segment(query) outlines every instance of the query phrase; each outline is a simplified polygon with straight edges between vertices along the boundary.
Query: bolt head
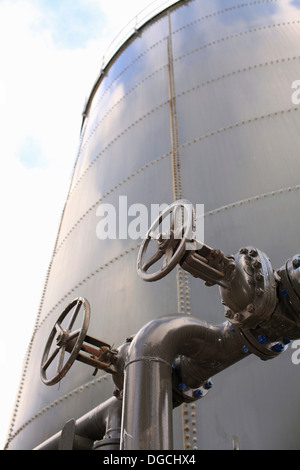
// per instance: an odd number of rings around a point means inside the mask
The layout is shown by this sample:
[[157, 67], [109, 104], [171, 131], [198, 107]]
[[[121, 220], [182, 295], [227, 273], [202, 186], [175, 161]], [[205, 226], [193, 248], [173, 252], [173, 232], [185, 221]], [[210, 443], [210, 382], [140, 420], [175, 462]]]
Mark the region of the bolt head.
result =
[[264, 335], [260, 335], [257, 339], [260, 344], [265, 344], [267, 341], [267, 337]]
[[293, 264], [293, 268], [296, 269], [300, 267], [300, 257], [298, 254], [298, 256], [294, 258], [292, 264]]
[[286, 298], [289, 298], [289, 296], [286, 290], [284, 289], [281, 290], [282, 295]]
[[196, 389], [198, 390], [194, 390], [193, 395], [195, 398], [199, 398], [203, 395], [203, 391], [200, 389]]
[[205, 384], [204, 383], [204, 388], [207, 390], [212, 388], [213, 384], [211, 380], [207, 380]]
[[291, 340], [286, 338], [282, 338], [284, 339], [282, 340], [284, 345], [286, 345], [292, 342], [291, 341]]
[[255, 310], [255, 306], [253, 304], [249, 304], [247, 307], [247, 311], [250, 313], [253, 313]]
[[262, 266], [261, 262], [257, 259], [253, 262], [253, 265], [254, 267], [259, 269], [259, 268], [263, 267]]
[[229, 309], [228, 308], [225, 312], [225, 317], [230, 318], [233, 316], [233, 312]]
[[180, 383], [178, 386], [178, 389], [181, 391], [186, 391], [188, 390], [188, 386], [184, 383]]
[[284, 349], [284, 345], [280, 343], [276, 343], [278, 344], [275, 344], [272, 348], [274, 351], [279, 353], [283, 351]]
[[256, 249], [252, 249], [249, 251], [249, 255], [253, 257], [255, 257], [259, 254], [258, 253]]

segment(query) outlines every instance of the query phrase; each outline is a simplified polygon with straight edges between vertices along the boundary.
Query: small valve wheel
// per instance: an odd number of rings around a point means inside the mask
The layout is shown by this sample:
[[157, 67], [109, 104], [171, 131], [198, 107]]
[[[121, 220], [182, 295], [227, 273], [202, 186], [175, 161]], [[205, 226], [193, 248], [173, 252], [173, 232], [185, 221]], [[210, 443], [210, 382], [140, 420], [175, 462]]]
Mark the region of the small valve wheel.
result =
[[[187, 249], [187, 242], [192, 241], [195, 219], [193, 206], [188, 200], [178, 200], [167, 207], [157, 219], [153, 223], [149, 229], [141, 245], [137, 260], [137, 270], [140, 277], [145, 281], [155, 281], [164, 277], [180, 262]], [[151, 241], [156, 242], [156, 252], [145, 261], [146, 253]], [[154, 265], [158, 266], [163, 257], [162, 264], [155, 272], [151, 273], [147, 271]], [[169, 227], [163, 227], [167, 225], [167, 217], [170, 215]], [[160, 225], [162, 228], [160, 231]], [[158, 229], [158, 233], [155, 231]]]
[[[87, 300], [82, 297], [78, 297], [69, 304], [59, 317], [51, 331], [44, 350], [41, 362], [41, 378], [44, 384], [49, 385], [53, 385], [59, 382], [66, 374], [76, 359], [87, 334], [90, 318], [90, 306]], [[79, 317], [79, 314], [83, 316], [80, 327], [72, 331], [76, 321]], [[47, 371], [51, 365], [51, 369], [54, 366], [56, 361], [52, 378], [47, 378]], [[66, 327], [61, 326], [66, 318]], [[66, 352], [70, 354], [66, 360]]]

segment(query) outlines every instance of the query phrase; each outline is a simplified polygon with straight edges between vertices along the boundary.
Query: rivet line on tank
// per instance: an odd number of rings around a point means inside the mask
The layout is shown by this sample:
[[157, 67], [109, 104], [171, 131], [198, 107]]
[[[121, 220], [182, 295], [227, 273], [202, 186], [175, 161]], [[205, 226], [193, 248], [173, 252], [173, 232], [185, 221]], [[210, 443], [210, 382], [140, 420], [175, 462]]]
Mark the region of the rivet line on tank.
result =
[[147, 170], [149, 168], [162, 160], [170, 155], [172, 153], [168, 152], [149, 162], [135, 171], [113, 187], [109, 190], [102, 196], [91, 206], [85, 212], [77, 221], [71, 228], [57, 247], [54, 254], [56, 255], [62, 246], [71, 234], [80, 224], [89, 213], [96, 208], [97, 208], [100, 203], [107, 197], [125, 184], [125, 183], [133, 178], [143, 171]]
[[[239, 69], [236, 71], [230, 72], [225, 75], [220, 76], [208, 81], [201, 83], [190, 89], [184, 91], [178, 94], [177, 97], [180, 97], [195, 90], [208, 85], [232, 76], [238, 74], [244, 73], [259, 67], [274, 65], [287, 61], [294, 60], [299, 60], [300, 56], [295, 56], [293, 57], [283, 58], [268, 62], [257, 64]], [[71, 196], [82, 179], [90, 168], [107, 149], [120, 137], [118, 135], [116, 138], [109, 142], [105, 148], [99, 153], [80, 176], [70, 192], [69, 196]], [[135, 121], [126, 129], [121, 133], [123, 134], [128, 131], [140, 121], [144, 119], [154, 112], [158, 110], [158, 108], [165, 106], [167, 102], [164, 102], [139, 118], [139, 119]], [[226, 129], [222, 128], [214, 131], [218, 133]], [[260, 118], [263, 119], [265, 116], [255, 118], [256, 120]], [[239, 123], [236, 123], [235, 126], [238, 127]], [[299, 21], [293, 22], [299, 24]], [[210, 136], [214, 135], [212, 131]], [[248, 122], [252, 122], [249, 119]], [[244, 120], [242, 123], [245, 124]]]
[[[154, 48], [161, 44], [161, 43], [165, 41], [166, 37], [163, 37], [140, 54], [120, 72], [111, 83], [105, 90], [96, 102], [95, 108], [99, 107], [97, 105], [101, 102], [104, 97], [109, 91], [116, 81], [133, 65], [145, 55]], [[180, 31], [191, 26], [196, 23], [200, 21], [206, 20], [215, 16], [223, 14], [232, 11], [237, 8], [254, 5], [257, 3], [262, 3], [259, 1], [257, 2], [251, 2], [240, 5], [235, 6], [221, 10], [197, 19], [190, 23], [176, 30], [174, 30], [172, 34], [175, 34]], [[268, 2], [276, 2], [279, 0], [265, 0]]]
[[237, 123], [229, 125], [226, 127], [214, 130], [208, 133], [192, 139], [192, 140], [188, 141], [181, 145], [181, 148], [184, 148], [198, 142], [210, 137], [211, 137], [222, 132], [225, 132], [230, 130], [234, 127], [236, 128], [242, 126], [240, 125], [250, 124], [262, 119], [275, 117], [279, 114], [283, 115], [284, 114], [289, 113], [292, 111], [298, 112], [298, 108], [296, 107], [278, 111], [264, 115], [258, 116], [251, 118], [246, 121], [237, 122]]
[[95, 107], [99, 107], [98, 106], [104, 97], [117, 80], [127, 71], [138, 61], [145, 55], [163, 42], [164, 42], [166, 38], [164, 37], [163, 37], [145, 50], [141, 53], [120, 72], [102, 94], [97, 101], [95, 105]]
[[[208, 81], [201, 83], [190, 89], [184, 91], [178, 94], [177, 97], [180, 97], [195, 90], [208, 85], [232, 76], [238, 74], [244, 73], [259, 67], [274, 65], [288, 61], [295, 60], [299, 60], [300, 56], [292, 56], [294, 57], [283, 58], [268, 62], [257, 64], [239, 69]], [[117, 139], [115, 138], [101, 151], [89, 165], [81, 175], [70, 192], [70, 197], [74, 191], [81, 180], [89, 169], [96, 161], [107, 149]], [[162, 104], [140, 117], [138, 120], [131, 124], [131, 126], [122, 132], [126, 132], [131, 129], [131, 127], [136, 125], [139, 121], [144, 119], [148, 116], [153, 112], [157, 111], [158, 108], [166, 105], [166, 103], [162, 103]], [[228, 128], [221, 128], [211, 132], [210, 135], [214, 135], [214, 132], [220, 133]], [[267, 115], [254, 118], [255, 120], [262, 119], [271, 115]], [[236, 123], [234, 127], [238, 127], [241, 124], [245, 124], [245, 120], [240, 123]], [[290, 108], [289, 110], [280, 112], [291, 112]], [[189, 145], [190, 143], [182, 144], [185, 145]], [[293, 22], [299, 24], [299, 21]], [[251, 119], [246, 122], [252, 122]], [[207, 135], [201, 137], [203, 138], [207, 136]]]
[[[69, 197], [71, 197], [77, 187], [82, 180], [90, 169], [96, 162], [118, 139], [120, 135], [119, 133], [119, 136], [115, 136], [95, 157], [89, 164], [84, 171], [80, 176], [74, 185], [71, 191], [70, 192]], [[170, 101], [166, 101], [164, 102], [145, 113], [138, 119], [134, 121], [131, 125], [122, 131], [123, 135], [139, 123], [139, 121], [143, 120], [150, 116], [151, 114], [168, 105]]]
[[207, 43], [184, 54], [174, 59], [174, 61], [178, 61], [189, 56], [208, 48], [214, 46], [223, 42], [231, 40], [249, 34], [258, 32], [272, 28], [289, 26], [294, 25], [300, 24], [300, 20], [295, 20], [293, 21], [285, 22], [253, 28], [248, 30], [243, 31], [230, 35], [222, 37], [214, 41]]
[[126, 255], [134, 251], [138, 248], [140, 247], [140, 243], [139, 243], [134, 246], [130, 248], [129, 248], [122, 253], [108, 261], [108, 262], [100, 266], [91, 273], [86, 277], [80, 281], [61, 298], [48, 312], [43, 318], [39, 324], [36, 328], [36, 331], [40, 328], [54, 311], [58, 307], [62, 304], [65, 298], [71, 296], [71, 294], [77, 290], [79, 286], [81, 286], [86, 283], [89, 277], [94, 273], [94, 275], [107, 268], [125, 255]]
[[258, 68], [266, 67], [290, 61], [295, 61], [300, 59], [300, 56], [295, 56], [291, 57], [283, 58], [267, 62], [251, 65], [247, 67], [229, 72], [226, 74], [201, 83], [189, 89], [183, 91], [176, 96], [180, 98], [201, 88], [208, 86], [217, 82], [236, 75], [246, 73], [250, 71], [254, 70]]
[[281, 195], [287, 193], [300, 190], [300, 185], [295, 185], [295, 186], [284, 188], [280, 188], [280, 189], [258, 195], [253, 196], [253, 197], [238, 201], [236, 201], [227, 205], [222, 206], [206, 213], [205, 212], [204, 217], [210, 216], [232, 208], [246, 204], [252, 203], [269, 197], [273, 197], [277, 195]]
[[[19, 404], [21, 400], [24, 385], [28, 369], [29, 362], [35, 337], [36, 332], [38, 328], [38, 324], [41, 312], [45, 294], [46, 287], [44, 287], [40, 304], [37, 317], [35, 324], [33, 333], [26, 352], [25, 356], [24, 365], [21, 378], [14, 407], [13, 415], [13, 419], [11, 421], [11, 426], [9, 430], [9, 437], [13, 433], [15, 425], [17, 414], [19, 410]], [[52, 259], [48, 268], [46, 276], [45, 285], [47, 284], [49, 276], [52, 263]], [[56, 241], [57, 243], [57, 238]]]
[[[254, 5], [261, 2], [251, 2], [235, 6], [221, 10], [197, 19], [181, 28], [177, 29], [171, 34], [174, 34], [200, 21], [225, 13], [229, 12], [237, 8]], [[142, 53], [123, 69], [120, 73], [105, 91], [103, 95], [99, 99], [96, 105], [95, 104], [95, 109], [97, 109], [97, 105], [108, 91], [116, 80], [126, 71], [138, 60], [142, 57], [152, 49], [165, 40], [165, 38], [163, 38], [160, 40]], [[242, 32], [234, 35], [219, 39], [213, 42], [203, 46], [203, 47], [207, 47], [209, 45], [213, 45], [221, 41], [232, 38], [238, 35], [247, 34]], [[248, 32], [258, 31], [264, 29], [269, 28], [272, 26], [270, 25], [262, 27], [251, 29]], [[289, 22], [271, 25], [274, 26], [288, 25], [297, 23], [294, 21]], [[278, 1], [276, 0], [266, 0], [269, 1]], [[197, 49], [200, 50], [201, 48]]]
[[108, 374], [106, 374], [85, 384], [77, 388], [58, 398], [53, 402], [47, 405], [40, 410], [36, 413], [30, 418], [12, 434], [13, 433], [9, 433], [7, 442], [4, 449], [7, 449], [12, 440], [22, 431], [36, 419], [54, 407], [60, 404], [66, 400], [70, 398], [75, 394], [83, 392], [90, 387], [102, 382], [102, 381], [107, 379]]
[[[132, 93], [139, 87], [154, 76], [159, 73], [163, 70], [168, 67], [168, 64], [165, 64], [159, 68], [143, 79], [139, 82], [133, 87], [129, 90], [118, 100], [111, 106], [103, 116], [97, 123], [93, 128], [93, 129], [89, 131], [87, 136], [83, 140], [82, 144], [79, 151], [79, 156], [82, 152], [90, 139], [96, 131], [100, 125], [102, 125], [105, 120], [122, 102], [126, 98]], [[89, 119], [92, 120], [93, 113], [90, 114]], [[95, 110], [93, 112], [98, 111], [98, 107], [95, 107]]]
[[229, 7], [225, 9], [219, 10], [206, 15], [196, 19], [189, 23], [173, 31], [173, 34], [177, 34], [176, 33], [196, 24], [199, 22], [207, 20], [215, 17], [235, 10], [241, 8], [254, 6], [258, 4], [271, 2], [273, 3], [279, 1], [277, 0], [257, 0], [257, 1], [240, 4]]
[[[171, 160], [172, 158], [172, 171], [173, 195], [175, 200], [183, 199], [183, 192], [181, 174], [180, 149], [178, 131], [175, 82], [174, 77], [172, 37], [171, 17], [168, 13], [169, 31], [169, 35], [167, 43], [168, 60], [169, 68], [169, 92], [170, 114], [171, 143], [172, 147]], [[190, 313], [188, 278], [186, 273], [178, 264], [177, 269], [177, 301], [178, 309], [181, 314], [188, 314]], [[186, 432], [189, 422], [189, 408], [185, 402], [182, 406], [183, 443], [184, 449], [191, 449], [190, 433]]]

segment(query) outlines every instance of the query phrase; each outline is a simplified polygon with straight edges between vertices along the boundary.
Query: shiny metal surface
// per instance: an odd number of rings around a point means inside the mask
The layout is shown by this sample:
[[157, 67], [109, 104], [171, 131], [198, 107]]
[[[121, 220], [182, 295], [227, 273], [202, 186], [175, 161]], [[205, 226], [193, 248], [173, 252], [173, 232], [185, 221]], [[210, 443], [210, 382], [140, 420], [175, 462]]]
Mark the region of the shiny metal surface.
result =
[[[178, 312], [199, 317], [214, 324], [224, 320], [218, 288], [209, 288], [180, 270], [153, 284], [143, 283], [135, 274], [139, 240], [99, 240], [96, 235], [97, 207], [104, 202], [118, 205], [120, 195], [126, 195], [129, 204], [171, 203], [178, 195], [205, 206], [205, 241], [211, 246], [218, 246], [226, 253], [235, 253], [241, 246], [254, 245], [269, 255], [273, 266], [278, 266], [299, 250], [299, 226], [298, 213], [300, 189], [299, 138], [300, 108], [292, 103], [292, 82], [299, 77], [300, 51], [300, 12], [298, 3], [287, 0], [244, 2], [240, 0], [193, 0], [180, 3], [144, 26], [137, 37], [130, 39], [109, 64], [94, 96], [88, 117], [84, 119], [81, 145], [52, 260], [49, 267], [34, 332], [27, 353], [8, 441], [8, 449], [33, 448], [60, 430], [69, 418], [77, 419], [111, 396], [113, 389], [111, 379], [104, 374], [92, 378], [92, 368], [77, 363], [58, 387], [48, 388], [40, 381], [39, 368], [42, 353], [53, 324], [68, 303], [78, 295], [89, 299], [91, 307], [90, 334], [117, 346], [151, 319]], [[299, 449], [299, 374], [289, 348], [282, 356], [266, 363], [251, 356], [214, 378], [214, 389], [199, 404], [186, 405], [174, 412], [174, 449], [231, 449], [233, 437], [241, 449]], [[174, 191], [173, 170], [174, 159], [178, 163], [177, 184]], [[173, 112], [170, 106], [170, 69], [174, 72], [172, 91]]]
[[[173, 361], [177, 355], [185, 362], [180, 364], [180, 376], [183, 381], [184, 393], [190, 388], [189, 401], [193, 402], [195, 398], [194, 391], [199, 391], [199, 385], [206, 383], [210, 376], [245, 357], [242, 349], [239, 334], [233, 331], [226, 322], [218, 327], [213, 326], [194, 317], [183, 315], [176, 315], [157, 319], [150, 322], [141, 329], [134, 338], [129, 348], [125, 370], [123, 406], [123, 418], [121, 432], [121, 450], [128, 450], [140, 449], [147, 450], [173, 449], [172, 403], [175, 392], [173, 383], [173, 397], [171, 375], [176, 369]], [[187, 370], [197, 371], [196, 363], [201, 362], [201, 373], [197, 377]], [[150, 406], [145, 402], [151, 399]], [[159, 389], [163, 393], [156, 393]]]

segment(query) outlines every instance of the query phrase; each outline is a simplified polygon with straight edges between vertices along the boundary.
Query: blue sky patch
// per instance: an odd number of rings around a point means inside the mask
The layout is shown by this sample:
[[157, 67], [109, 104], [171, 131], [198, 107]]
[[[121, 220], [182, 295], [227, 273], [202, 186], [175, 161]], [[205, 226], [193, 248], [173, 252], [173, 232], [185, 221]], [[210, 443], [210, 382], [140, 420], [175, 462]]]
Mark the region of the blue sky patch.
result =
[[34, 138], [27, 136], [21, 145], [16, 155], [18, 159], [23, 165], [26, 169], [41, 168], [45, 168], [48, 164], [46, 160], [43, 155], [41, 144]]
[[295, 8], [300, 8], [300, 0], [293, 0], [291, 4], [291, 5], [297, 7]]
[[73, 49], [84, 47], [89, 40], [97, 38], [101, 32], [103, 24], [103, 17], [100, 9], [81, 0], [34, 0], [35, 4], [39, 8], [43, 15], [43, 19], [39, 27], [50, 31], [55, 45], [62, 48]]

